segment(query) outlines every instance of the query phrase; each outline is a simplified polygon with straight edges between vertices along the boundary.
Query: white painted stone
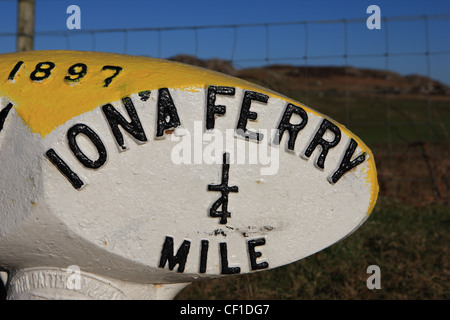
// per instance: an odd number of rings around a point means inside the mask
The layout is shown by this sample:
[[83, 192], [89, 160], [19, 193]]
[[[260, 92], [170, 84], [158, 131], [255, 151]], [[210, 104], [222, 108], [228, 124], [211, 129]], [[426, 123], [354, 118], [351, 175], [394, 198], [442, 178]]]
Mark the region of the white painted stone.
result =
[[[293, 151], [287, 150], [286, 146], [289, 136], [286, 131], [278, 147], [271, 142], [288, 100], [272, 94], [266, 103], [252, 102], [250, 110], [257, 113], [257, 121], [248, 121], [247, 129], [264, 133], [264, 139], [258, 143], [244, 140], [234, 134], [239, 117], [245, 88], [236, 87], [235, 96], [217, 95], [216, 105], [226, 105], [226, 114], [215, 119], [215, 131], [205, 132], [206, 88], [191, 90], [168, 88], [181, 122], [175, 133], [168, 132], [161, 138], [156, 139], [158, 88], [152, 89], [150, 98], [143, 102], [137, 92], [128, 92], [148, 139], [145, 143], [135, 140], [119, 125], [127, 150], [118, 146], [101, 106], [72, 118], [59, 126], [45, 136], [32, 132], [14, 108], [9, 112], [0, 136], [0, 265], [12, 271], [8, 299], [85, 299], [151, 299], [170, 298], [192, 281], [224, 276], [224, 257], [220, 254], [221, 243], [226, 243], [228, 268], [238, 267], [241, 274], [272, 269], [304, 258], [337, 242], [355, 231], [368, 217], [376, 199], [376, 180], [369, 180], [375, 169], [368, 153], [365, 161], [347, 173], [334, 185], [328, 179], [338, 168], [353, 135], [345, 129], [341, 131], [341, 142], [327, 154], [324, 170], [317, 167], [316, 160], [322, 150], [319, 146], [309, 158], [303, 155], [324, 118], [319, 114], [305, 107], [309, 122], [299, 134]], [[95, 170], [85, 168], [70, 150], [66, 136], [69, 129], [79, 123], [87, 125], [99, 136], [107, 151], [107, 163]], [[228, 194], [228, 209], [232, 214], [223, 225], [218, 217], [210, 217], [209, 211], [214, 202], [220, 198], [221, 192], [208, 191], [208, 185], [221, 184], [223, 166], [220, 162], [225, 151], [230, 155], [229, 186], [237, 186], [239, 191]], [[184, 241], [190, 246], [182, 273], [177, 263], [170, 271], [169, 261], [160, 266], [163, 246], [167, 238], [172, 238], [174, 256]], [[85, 184], [77, 190], [44, 154], [52, 147]], [[73, 265], [79, 267], [83, 288], [79, 290], [68, 289], [66, 268]], [[99, 156], [91, 142], [80, 134], [77, 138], [78, 145], [88, 158], [95, 159]], [[201, 273], [202, 240], [208, 240], [206, 269]], [[121, 101], [103, 101], [111, 104], [130, 121]], [[252, 255], [249, 241], [260, 240], [253, 249], [256, 255]], [[4, 108], [11, 99], [2, 97], [0, 109]], [[324, 139], [332, 140], [334, 135], [326, 132]], [[363, 154], [359, 145], [353, 157]]]

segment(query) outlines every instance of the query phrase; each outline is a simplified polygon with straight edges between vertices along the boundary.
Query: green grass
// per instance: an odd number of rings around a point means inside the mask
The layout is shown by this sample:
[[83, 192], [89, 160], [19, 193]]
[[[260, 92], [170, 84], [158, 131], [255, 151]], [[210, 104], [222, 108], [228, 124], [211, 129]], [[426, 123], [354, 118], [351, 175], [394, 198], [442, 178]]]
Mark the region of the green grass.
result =
[[385, 144], [389, 142], [394, 143], [408, 143], [420, 141], [450, 141], [450, 101], [431, 99], [429, 104], [427, 98], [408, 98], [400, 96], [392, 96], [388, 98], [383, 95], [361, 95], [351, 94], [347, 97], [344, 93], [332, 92], [310, 92], [307, 97], [304, 92], [296, 91], [288, 91], [283, 94], [305, 104], [309, 107], [318, 111], [345, 125], [358, 136], [368, 145], [374, 145]]
[[[450, 299], [449, 231], [450, 219], [448, 207], [441, 206], [411, 207], [391, 199], [380, 198], [370, 218], [354, 234], [324, 250], [307, 258], [283, 267], [257, 273], [197, 282], [190, 285], [178, 295], [176, 299], [266, 299], [270, 300], [335, 299]], [[368, 276], [366, 270], [369, 265], [379, 265], [381, 273], [381, 289], [367, 289], [366, 282]]]

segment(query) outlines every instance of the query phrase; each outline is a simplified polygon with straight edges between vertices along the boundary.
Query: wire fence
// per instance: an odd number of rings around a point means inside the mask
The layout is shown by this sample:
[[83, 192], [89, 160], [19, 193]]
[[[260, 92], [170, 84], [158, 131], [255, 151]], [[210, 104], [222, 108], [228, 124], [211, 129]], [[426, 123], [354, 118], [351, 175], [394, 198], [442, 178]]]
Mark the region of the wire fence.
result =
[[[220, 59], [228, 63], [234, 75], [259, 83], [302, 102], [333, 117], [359, 135], [374, 150], [382, 193], [422, 204], [433, 202], [449, 204], [449, 169], [450, 91], [448, 87], [450, 70], [450, 13], [434, 15], [382, 18], [380, 30], [369, 31], [366, 25], [366, 18], [316, 21], [298, 21], [274, 23], [240, 24], [153, 28], [127, 28], [88, 30], [39, 31], [35, 33], [35, 49], [56, 49], [101, 51], [140, 55], [166, 59], [182, 54], [205, 60]], [[0, 33], [3, 51], [14, 51], [16, 33]], [[403, 76], [407, 72], [417, 74], [414, 76]]]

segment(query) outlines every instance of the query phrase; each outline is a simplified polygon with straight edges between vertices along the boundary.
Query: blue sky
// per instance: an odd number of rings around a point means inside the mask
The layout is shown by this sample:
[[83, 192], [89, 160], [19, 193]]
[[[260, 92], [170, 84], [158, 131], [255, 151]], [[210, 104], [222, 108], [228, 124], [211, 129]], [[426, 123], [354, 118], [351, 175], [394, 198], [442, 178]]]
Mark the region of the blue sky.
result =
[[[362, 57], [348, 59], [349, 65], [382, 69], [387, 67], [402, 74], [418, 73], [427, 75], [428, 67], [425, 55], [417, 54], [402, 55], [401, 53], [425, 53], [427, 45], [424, 21], [389, 22], [389, 52], [393, 54], [387, 61], [382, 55], [386, 52], [385, 29], [383, 25], [381, 30], [368, 30], [364, 23], [348, 23], [347, 48], [344, 39], [344, 24], [308, 24], [308, 43], [305, 51], [305, 30], [303, 25], [296, 25], [272, 27], [267, 31], [265, 27], [239, 28], [236, 34], [233, 28], [218, 29], [184, 30], [165, 32], [136, 32], [104, 34], [81, 34], [76, 30], [71, 30], [68, 37], [37, 37], [35, 49], [64, 49], [106, 51], [166, 58], [180, 53], [195, 54], [203, 58], [217, 57], [227, 59], [233, 58], [238, 66], [244, 67], [260, 64], [266, 60], [272, 63], [302, 64], [305, 53], [313, 59], [308, 60], [309, 65], [342, 65], [346, 62], [342, 57], [345, 52]], [[208, 1], [192, 0], [188, 1], [118, 0], [36, 0], [36, 32], [55, 30], [67, 31], [66, 21], [69, 16], [65, 11], [70, 4], [78, 5], [81, 10], [81, 31], [104, 29], [179, 27], [263, 23], [274, 23], [290, 21], [309, 21], [343, 19], [365, 19], [370, 15], [365, 12], [368, 6], [374, 4], [380, 7], [382, 17], [416, 16], [450, 13], [450, 0], [408, 0], [383, 1], [351, 0], [336, 1], [326, 0], [307, 1], [295, 0], [260, 1], [248, 0]], [[429, 44], [431, 52], [450, 52], [450, 19], [439, 21], [429, 21]], [[16, 32], [17, 4], [15, 0], [0, 0], [0, 34]], [[431, 76], [450, 84], [450, 54], [431, 55], [430, 66]], [[0, 53], [15, 51], [15, 40], [13, 36], [0, 36]], [[380, 54], [371, 58], [370, 54]]]

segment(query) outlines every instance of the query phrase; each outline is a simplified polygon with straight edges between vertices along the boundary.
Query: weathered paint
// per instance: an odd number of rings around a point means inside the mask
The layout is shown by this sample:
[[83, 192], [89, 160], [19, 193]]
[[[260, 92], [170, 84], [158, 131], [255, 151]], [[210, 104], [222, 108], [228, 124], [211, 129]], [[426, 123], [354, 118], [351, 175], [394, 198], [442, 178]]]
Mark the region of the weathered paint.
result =
[[[374, 158], [368, 147], [344, 126], [300, 103], [248, 82], [204, 69], [156, 59], [101, 53], [62, 51], [38, 51], [0, 56], [0, 118], [4, 119], [0, 137], [0, 190], [0, 265], [15, 270], [32, 270], [43, 267], [64, 268], [77, 264], [85, 275], [145, 284], [190, 282], [199, 279], [266, 270], [290, 263], [317, 252], [349, 235], [367, 219], [376, 202], [378, 187]], [[288, 147], [291, 131], [284, 131], [279, 145], [274, 142], [273, 130], [285, 125], [296, 125], [302, 121], [282, 117], [290, 111], [306, 119], [292, 146]], [[216, 131], [222, 134], [223, 149], [219, 151], [210, 139]], [[262, 157], [264, 152], [277, 155], [275, 171]], [[241, 132], [237, 129], [248, 130], [247, 141], [237, 134], [227, 136], [225, 131]], [[321, 164], [319, 157], [327, 143], [331, 145]], [[228, 158], [228, 165], [213, 161]], [[247, 150], [245, 159], [239, 158], [241, 150]], [[348, 166], [356, 159], [361, 159], [354, 167]]]

